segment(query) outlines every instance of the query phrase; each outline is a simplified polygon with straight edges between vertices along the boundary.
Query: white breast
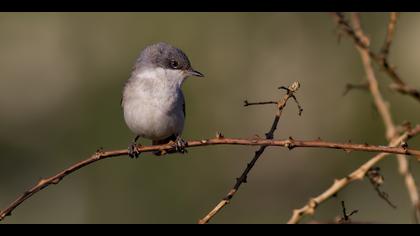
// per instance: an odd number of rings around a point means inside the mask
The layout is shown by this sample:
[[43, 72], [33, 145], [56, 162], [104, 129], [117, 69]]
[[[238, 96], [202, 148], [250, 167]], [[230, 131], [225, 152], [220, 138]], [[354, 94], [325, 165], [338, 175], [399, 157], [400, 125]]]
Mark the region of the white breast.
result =
[[123, 106], [125, 122], [132, 132], [142, 137], [154, 140], [159, 140], [164, 139], [172, 135], [181, 135], [184, 125], [184, 116], [183, 109], [184, 97], [181, 88], [182, 83], [184, 79], [181, 71], [167, 70], [160, 68], [156, 68], [147, 70], [137, 74], [133, 73], [132, 77], [127, 83], [124, 89], [123, 96]]

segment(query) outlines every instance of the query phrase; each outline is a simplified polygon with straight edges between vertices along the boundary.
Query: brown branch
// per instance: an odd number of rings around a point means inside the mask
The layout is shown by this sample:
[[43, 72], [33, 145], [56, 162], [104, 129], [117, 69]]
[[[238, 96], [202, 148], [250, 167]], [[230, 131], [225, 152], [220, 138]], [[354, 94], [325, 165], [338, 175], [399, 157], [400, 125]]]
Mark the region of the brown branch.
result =
[[355, 84], [347, 83], [345, 87], [345, 89], [343, 93], [343, 96], [347, 95], [350, 91], [355, 89], [362, 90], [367, 90], [368, 88], [368, 84], [366, 83], [359, 84]]
[[[301, 147], [304, 148], [321, 148], [345, 150], [346, 152], [351, 151], [380, 152], [384, 152], [390, 154], [400, 154], [416, 156], [420, 161], [420, 150], [410, 149], [403, 147], [399, 147], [395, 145], [391, 146], [379, 146], [363, 144], [341, 143], [330, 142], [318, 140], [294, 140], [290, 138], [285, 140], [259, 139], [244, 139], [226, 138], [222, 136], [218, 138], [188, 141], [186, 146], [189, 148], [197, 147], [201, 147], [213, 145], [237, 145], [260, 146], [273, 146], [282, 147], [290, 149]], [[25, 192], [7, 207], [0, 212], [0, 221], [10, 214], [17, 207], [26, 200], [36, 193], [52, 184], [58, 184], [62, 179], [81, 168], [101, 160], [119, 156], [124, 156], [128, 155], [128, 149], [120, 149], [122, 150], [103, 151], [99, 151], [87, 159], [77, 163], [53, 176], [41, 180], [34, 186]], [[139, 153], [163, 150], [170, 151], [175, 149], [174, 144], [163, 144], [165, 145], [142, 146], [137, 148]], [[412, 136], [420, 132], [420, 126], [416, 126], [413, 130]], [[271, 129], [273, 133], [275, 129], [274, 125]], [[246, 181], [246, 176], [241, 179]]]
[[399, 163], [399, 173], [403, 176], [405, 183], [406, 186], [408, 190], [410, 199], [414, 210], [414, 222], [418, 224], [420, 220], [420, 204], [419, 193], [416, 185], [415, 180], [410, 170], [409, 164], [404, 155], [397, 155], [397, 159]]
[[352, 222], [350, 218], [353, 215], [358, 213], [359, 212], [358, 210], [354, 210], [349, 213], [347, 213], [347, 210], [345, 206], [345, 202], [343, 201], [341, 201], [342, 211], [342, 217], [336, 221], [338, 222], [336, 223], [343, 224], [348, 224]]
[[[385, 58], [383, 53], [378, 54], [372, 51], [369, 46], [369, 40], [362, 39], [356, 32], [356, 29], [352, 27], [345, 17], [343, 13], [338, 12], [333, 14], [335, 20], [337, 24], [345, 34], [349, 36], [353, 40], [355, 44], [367, 53], [372, 60], [376, 63], [386, 72], [393, 82], [390, 86], [390, 88], [402, 94], [408, 95], [414, 98], [420, 102], [420, 90], [416, 89], [410, 87], [404, 82], [396, 71], [394, 67], [390, 65], [386, 54]], [[392, 18], [390, 23], [393, 28], [391, 33], [388, 29], [387, 37], [391, 38], [391, 41], [389, 41], [389, 47], [390, 47], [392, 41], [392, 37], [394, 33], [396, 20], [393, 22]], [[387, 49], [389, 54], [389, 48], [388, 49]]]
[[[387, 104], [383, 98], [381, 93], [379, 87], [374, 71], [371, 64], [371, 59], [368, 51], [356, 44], [356, 47], [361, 57], [369, 85], [369, 89], [371, 93], [376, 107], [383, 120], [386, 130], [386, 136], [388, 140], [390, 140], [397, 135], [397, 131], [392, 118], [391, 113]], [[356, 13], [352, 13], [352, 20], [355, 32], [359, 39], [366, 44], [370, 41], [367, 36], [365, 36], [361, 28], [359, 15]]]
[[279, 103], [276, 101], [259, 102], [249, 102], [246, 100], [245, 99], [244, 104], [245, 108], [246, 106], [259, 105], [275, 104]]
[[390, 88], [402, 94], [409, 95], [415, 98], [420, 101], [420, 92], [416, 89], [410, 87], [405, 84], [402, 84], [394, 83], [389, 85]]
[[[295, 224], [300, 222], [305, 215], [313, 215], [317, 207], [324, 202], [329, 199], [347, 186], [351, 183], [356, 181], [361, 180], [366, 176], [367, 171], [388, 155], [390, 153], [380, 153], [365, 163], [357, 169], [347, 176], [341, 179], [336, 179], [332, 185], [325, 191], [316, 197], [309, 200], [306, 205], [299, 209], [295, 209], [292, 216], [287, 223], [291, 224]], [[403, 141], [412, 138], [420, 133], [420, 126], [418, 126], [410, 131], [395, 139], [390, 142], [390, 147], [395, 147], [400, 146]]]
[[[357, 47], [362, 58], [362, 59], [370, 86], [371, 93], [374, 98], [376, 105], [381, 114], [383, 120], [387, 131], [387, 139], [390, 140], [397, 136], [397, 127], [392, 121], [391, 113], [389, 108], [386, 103], [383, 99], [377, 85], [377, 81], [374, 74], [368, 53], [360, 47]], [[405, 182], [415, 214], [415, 219], [417, 220], [420, 213], [420, 207], [419, 194], [414, 178], [409, 170], [409, 165], [408, 161], [405, 157], [401, 155], [402, 156], [396, 156], [399, 164], [399, 169], [401, 174], [404, 178]], [[368, 41], [368, 37], [363, 33], [360, 23], [360, 19], [358, 13], [352, 13], [352, 20], [355, 28], [357, 29], [356, 32], [362, 40]], [[384, 56], [384, 61], [386, 58]], [[401, 84], [404, 86], [406, 84]]]
[[[262, 145], [256, 152], [251, 162], [247, 164], [247, 166], [239, 178], [236, 179], [236, 183], [226, 196], [203, 218], [198, 221], [199, 224], [206, 224], [219, 212], [227, 205], [237, 192], [242, 184], [247, 182], [247, 177], [249, 173], [265, 150], [268, 145]], [[271, 127], [268, 133], [265, 134], [266, 138], [270, 140], [274, 139], [274, 133], [277, 128], [282, 112], [286, 105], [288, 100], [292, 97], [297, 104], [299, 109], [299, 115], [301, 115], [302, 109], [296, 98], [293, 94], [299, 89], [300, 85], [298, 82], [295, 82], [288, 87], [279, 87], [279, 89], [284, 89], [287, 93], [283, 98], [275, 103], [278, 109]], [[265, 102], [261, 103], [252, 103], [252, 105], [261, 104], [272, 104], [273, 102]], [[250, 103], [245, 100], [245, 106]]]
[[390, 18], [387, 29], [387, 32], [384, 44], [381, 50], [381, 55], [383, 58], [387, 58], [389, 56], [390, 50], [390, 49], [394, 35], [397, 21], [398, 17], [398, 13], [394, 12], [391, 12], [389, 15]]
[[[389, 109], [380, 92], [374, 72], [371, 65], [370, 58], [378, 62], [378, 56], [369, 49], [369, 39], [364, 35], [360, 25], [360, 20], [358, 14], [353, 14], [353, 22], [354, 28], [349, 24], [342, 13], [335, 13], [334, 15], [338, 25], [342, 27], [343, 31], [353, 39], [355, 45], [361, 56], [369, 85], [369, 89], [374, 99], [375, 104], [384, 122], [386, 129], [386, 136], [390, 142], [390, 146], [405, 146], [404, 143], [410, 138], [420, 133], [420, 130], [418, 126], [409, 132], [397, 138], [397, 129], [393, 122]], [[303, 207], [299, 209], [295, 209], [292, 216], [287, 223], [296, 224], [306, 215], [313, 215], [318, 205], [324, 202], [336, 194], [351, 183], [357, 180], [362, 180], [370, 169], [388, 155], [387, 153], [382, 153], [377, 155], [361, 166], [349, 175], [347, 177], [334, 181], [334, 184], [320, 195], [312, 199]], [[417, 203], [417, 207], [420, 206], [417, 201], [413, 201], [414, 195], [418, 194], [417, 189], [411, 174], [406, 172], [407, 168], [403, 168], [407, 177], [406, 182], [411, 182], [410, 186], [407, 184], [412, 200], [413, 204]], [[405, 84], [397, 77], [393, 79], [400, 84]], [[407, 162], [405, 157], [401, 155], [402, 163]], [[387, 67], [389, 73], [394, 72], [393, 74], [396, 75], [394, 71]], [[385, 61], [387, 65], [389, 64]]]

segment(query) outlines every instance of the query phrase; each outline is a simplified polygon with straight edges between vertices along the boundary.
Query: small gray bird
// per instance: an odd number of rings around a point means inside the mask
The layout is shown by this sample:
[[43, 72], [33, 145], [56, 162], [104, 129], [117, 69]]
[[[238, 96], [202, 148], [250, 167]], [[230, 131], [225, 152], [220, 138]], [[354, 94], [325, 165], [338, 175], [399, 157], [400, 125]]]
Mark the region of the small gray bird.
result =
[[[203, 74], [193, 69], [189, 60], [185, 53], [181, 50], [166, 43], [161, 42], [147, 47], [142, 51], [134, 66], [131, 76], [125, 84], [121, 101], [121, 105], [123, 109], [125, 122], [129, 128], [136, 136], [129, 148], [129, 153], [130, 157], [138, 157], [139, 154], [136, 148], [138, 138], [142, 137], [152, 140], [152, 145], [165, 144], [174, 141], [177, 151], [184, 153], [185, 141], [180, 138], [184, 127], [185, 115], [185, 102], [183, 93], [181, 89], [183, 83], [187, 77], [191, 76], [204, 77]], [[155, 152], [156, 156], [163, 153]]]

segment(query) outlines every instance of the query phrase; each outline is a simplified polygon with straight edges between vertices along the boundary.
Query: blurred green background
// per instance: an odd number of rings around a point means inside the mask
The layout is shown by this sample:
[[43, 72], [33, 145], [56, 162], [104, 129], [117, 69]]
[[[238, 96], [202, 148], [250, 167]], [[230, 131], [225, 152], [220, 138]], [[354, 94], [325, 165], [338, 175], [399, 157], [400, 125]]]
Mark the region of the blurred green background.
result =
[[[188, 112], [184, 135], [185, 139], [213, 138], [218, 130], [228, 137], [252, 137], [256, 134], [263, 135], [270, 127], [276, 109], [270, 106], [243, 107], [243, 100], [258, 101], [278, 99], [283, 94], [275, 88], [298, 80], [302, 84], [297, 96], [305, 110], [300, 118], [294, 104], [289, 104], [282, 116], [276, 137], [310, 139], [320, 137], [326, 140], [344, 142], [350, 139], [355, 143], [386, 144], [383, 125], [368, 93], [358, 91], [342, 96], [346, 83], [365, 82], [364, 73], [359, 56], [351, 41], [344, 36], [338, 44], [335, 24], [328, 13], [0, 13], [0, 208], [4, 207], [39, 179], [52, 175], [74, 163], [86, 158], [100, 147], [108, 150], [125, 148], [133, 136], [124, 123], [119, 101], [123, 84], [130, 74], [133, 63], [142, 49], [153, 42], [165, 41], [183, 49], [189, 56], [194, 67], [206, 75], [204, 80], [191, 78], [184, 85]], [[252, 157], [255, 147], [214, 146], [190, 149], [188, 154], [157, 157], [147, 153], [137, 160], [124, 157], [108, 159], [87, 167], [68, 177], [58, 185], [45, 189], [20, 206], [4, 223], [196, 223], [227, 193]], [[334, 179], [343, 177], [371, 157], [369, 153], [346, 153], [338, 150], [268, 148], [231, 204], [213, 219], [212, 223], [284, 223], [290, 218], [292, 209], [303, 206], [308, 199], [324, 191]], [[319, 207], [315, 215], [304, 220], [330, 220], [341, 214], [340, 200], [345, 200], [348, 210], [359, 209], [353, 220], [394, 223], [412, 223], [413, 214], [403, 180], [399, 175], [394, 156], [379, 163], [385, 179], [384, 189], [398, 208], [394, 210], [379, 198], [367, 180], [352, 184], [337, 196]], [[419, 89], [420, 33], [420, 14], [402, 13], [391, 50], [391, 60], [407, 83]], [[420, 104], [413, 99], [391, 92], [388, 88], [389, 78], [378, 70], [377, 75], [397, 123], [407, 120], [417, 124], [420, 119]], [[362, 14], [362, 23], [367, 34], [372, 37], [372, 48], [379, 50], [385, 37], [388, 13]], [[412, 172], [420, 183], [419, 164], [412, 161]], [[414, 139], [409, 146], [420, 148], [420, 139]]]

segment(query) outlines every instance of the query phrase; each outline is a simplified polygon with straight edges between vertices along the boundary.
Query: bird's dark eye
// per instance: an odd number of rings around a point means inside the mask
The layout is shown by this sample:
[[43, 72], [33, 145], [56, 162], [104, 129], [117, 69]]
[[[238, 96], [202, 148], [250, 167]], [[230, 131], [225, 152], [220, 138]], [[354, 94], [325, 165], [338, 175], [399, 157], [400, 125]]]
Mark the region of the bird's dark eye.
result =
[[179, 63], [177, 61], [173, 60], [171, 60], [170, 64], [173, 69], [177, 69], [179, 65]]

